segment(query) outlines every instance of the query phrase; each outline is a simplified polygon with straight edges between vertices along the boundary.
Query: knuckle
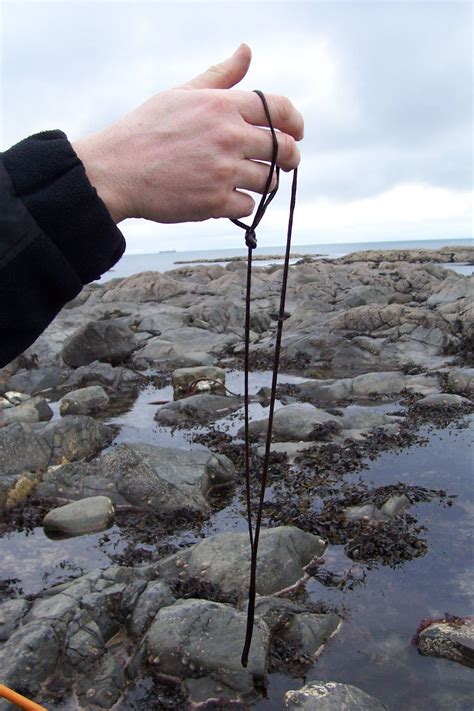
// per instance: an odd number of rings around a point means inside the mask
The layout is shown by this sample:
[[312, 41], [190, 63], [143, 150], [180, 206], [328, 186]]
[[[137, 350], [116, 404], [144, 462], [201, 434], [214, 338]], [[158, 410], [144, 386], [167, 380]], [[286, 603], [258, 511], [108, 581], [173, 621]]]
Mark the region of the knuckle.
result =
[[288, 134], [282, 133], [279, 136], [279, 158], [285, 167], [292, 166], [297, 157], [298, 151], [295, 140], [292, 136]]
[[290, 100], [285, 96], [279, 96], [275, 97], [276, 107], [276, 111], [280, 121], [285, 122], [289, 120], [294, 112], [294, 107]]

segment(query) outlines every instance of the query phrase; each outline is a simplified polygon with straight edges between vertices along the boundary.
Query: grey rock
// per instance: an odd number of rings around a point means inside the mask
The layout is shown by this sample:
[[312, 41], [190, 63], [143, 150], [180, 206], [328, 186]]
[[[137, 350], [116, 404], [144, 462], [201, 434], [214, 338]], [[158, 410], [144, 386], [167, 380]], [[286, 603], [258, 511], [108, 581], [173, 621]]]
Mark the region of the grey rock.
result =
[[20, 621], [25, 616], [29, 609], [30, 605], [25, 599], [11, 599], [0, 603], [0, 643], [5, 641], [10, 637]]
[[386, 711], [386, 707], [376, 699], [360, 689], [352, 685], [326, 681], [311, 681], [299, 690], [287, 691], [284, 697], [287, 711]]
[[174, 605], [160, 609], [147, 635], [147, 653], [155, 670], [161, 673], [183, 677], [208, 677], [243, 694], [253, 695], [255, 691], [255, 684], [262, 683], [265, 677], [267, 659], [269, 644], [269, 633], [265, 624], [257, 618], [250, 650], [248, 666], [244, 669], [241, 664], [242, 641], [245, 637], [246, 615], [229, 605], [205, 600], [190, 599], [177, 601]]
[[190, 422], [196, 424], [200, 424], [204, 421], [209, 422], [223, 417], [231, 412], [240, 408], [242, 404], [240, 398], [233, 398], [220, 395], [204, 394], [198, 394], [168, 403], [162, 406], [157, 412], [154, 419], [160, 424], [166, 426], [174, 426]]
[[[221, 533], [206, 539], [158, 563], [157, 568], [160, 575], [166, 579], [173, 580], [178, 577], [183, 580], [200, 580], [214, 585], [224, 593], [230, 595], [241, 594], [247, 590], [250, 565], [248, 537], [246, 533]], [[283, 526], [269, 529], [263, 529], [260, 536], [257, 577], [257, 592], [261, 595], [271, 595], [294, 584], [304, 576], [303, 568], [312, 560], [321, 556], [326, 546], [323, 540], [316, 536], [291, 526]]]
[[213, 454], [206, 450], [187, 451], [158, 447], [142, 443], [119, 445], [92, 462], [65, 465], [47, 472], [37, 490], [39, 496], [46, 498], [62, 497], [76, 500], [95, 495], [109, 496], [114, 504], [127, 504], [164, 513], [170, 513], [186, 508], [201, 512], [208, 510], [207, 497], [213, 489], [231, 484], [235, 475], [235, 470], [230, 460], [223, 455]]
[[[338, 433], [341, 429], [340, 419], [308, 403], [300, 403], [286, 406], [275, 411], [273, 423], [273, 435], [275, 439], [282, 441], [314, 441], [320, 439], [324, 439], [329, 435]], [[268, 419], [251, 422], [249, 428], [249, 432], [252, 439], [258, 439], [266, 436]], [[238, 433], [239, 438], [244, 436], [244, 430], [242, 427]]]
[[70, 392], [62, 398], [60, 405], [60, 411], [61, 415], [72, 414], [89, 414], [100, 411], [108, 405], [109, 401], [109, 397], [102, 387], [98, 385], [94, 385]]
[[409, 506], [410, 506], [410, 502], [408, 498], [403, 494], [401, 495], [396, 495], [389, 498], [383, 505], [380, 510], [384, 514], [392, 518]]
[[128, 630], [133, 637], [140, 637], [150, 625], [159, 610], [163, 607], [171, 605], [176, 601], [168, 585], [162, 581], [150, 581], [146, 586], [136, 603], [132, 614], [127, 623]]
[[68, 386], [76, 388], [92, 385], [100, 385], [113, 389], [114, 391], [127, 389], [138, 385], [146, 380], [145, 376], [123, 366], [113, 366], [109, 363], [102, 363], [97, 360], [88, 365], [82, 366], [73, 371], [68, 381]]
[[[290, 459], [295, 457], [301, 452], [311, 448], [315, 446], [316, 442], [273, 442], [270, 447], [270, 451], [286, 454]], [[259, 457], [264, 457], [266, 448], [265, 445], [260, 445], [256, 448], [256, 452]]]
[[65, 342], [62, 351], [62, 357], [65, 363], [73, 367], [83, 366], [91, 363], [96, 360], [107, 362], [116, 365], [127, 359], [139, 345], [134, 333], [127, 326], [113, 320], [90, 321], [75, 331]]
[[358, 505], [345, 508], [343, 512], [346, 519], [350, 521], [361, 520], [386, 520], [388, 516], [381, 515], [377, 508], [372, 504], [366, 504], [362, 505]]
[[[203, 366], [194, 368], [183, 368], [175, 370], [172, 375], [172, 383], [174, 391], [174, 397], [176, 400], [191, 395], [203, 393], [226, 396], [225, 383], [225, 371], [221, 368], [210, 366]], [[188, 392], [192, 385], [192, 393]]]
[[371, 429], [375, 427], [381, 427], [390, 424], [396, 424], [403, 422], [404, 418], [399, 416], [393, 416], [382, 413], [375, 408], [357, 405], [350, 405], [342, 411], [342, 416], [340, 420], [342, 427], [346, 429]]
[[54, 509], [47, 513], [43, 520], [43, 525], [46, 531], [61, 534], [67, 536], [72, 536], [104, 530], [110, 526], [114, 518], [115, 513], [113, 505], [110, 499], [104, 496], [97, 496], [76, 501]]
[[73, 461], [96, 453], [113, 439], [113, 429], [105, 426], [86, 416], [68, 416], [60, 420], [47, 423], [36, 423], [30, 424], [20, 423], [7, 426], [0, 430], [0, 476], [44, 469], [51, 465], [57, 464], [65, 460]]
[[15, 423], [48, 421], [53, 417], [53, 412], [44, 398], [37, 396], [30, 398], [21, 404], [0, 410], [0, 428]]
[[55, 630], [49, 622], [39, 621], [18, 628], [0, 649], [0, 667], [2, 671], [2, 683], [12, 688], [20, 690], [28, 696], [34, 697], [40, 689], [40, 685], [52, 674], [59, 659], [60, 651], [60, 642]]
[[89, 708], [92, 703], [97, 708], [109, 709], [116, 703], [122, 694], [126, 683], [124, 670], [117, 660], [110, 654], [104, 654], [99, 663], [92, 673], [79, 680], [77, 687], [77, 694], [82, 708]]
[[450, 406], [471, 405], [473, 404], [471, 400], [458, 394], [446, 393], [438, 393], [436, 394], [428, 395], [420, 399], [416, 404], [424, 408]]
[[33, 394], [39, 393], [45, 390], [54, 389], [63, 384], [70, 373], [69, 369], [56, 366], [44, 366], [44, 367], [27, 370], [23, 369], [19, 371], [8, 380], [8, 388], [15, 390], [19, 390], [26, 393]]
[[432, 623], [420, 631], [417, 637], [417, 646], [420, 653], [429, 656], [440, 657], [454, 661], [474, 669], [474, 621], [470, 619], [459, 619], [457, 620], [443, 620]]
[[206, 352], [191, 349], [187, 346], [162, 339], [152, 339], [146, 346], [135, 354], [134, 361], [136, 365], [171, 366], [195, 367], [198, 366], [212, 366], [214, 360], [213, 356]]
[[341, 618], [334, 614], [318, 614], [310, 612], [303, 607], [283, 598], [263, 596], [256, 599], [255, 614], [263, 619], [270, 630], [271, 634], [276, 636], [291, 647], [299, 650], [301, 656], [305, 657], [309, 660], [315, 657], [320, 651], [329, 638], [333, 636], [341, 624]]
[[456, 393], [464, 393], [468, 396], [474, 396], [474, 368], [453, 368], [448, 374], [447, 381], [450, 389]]

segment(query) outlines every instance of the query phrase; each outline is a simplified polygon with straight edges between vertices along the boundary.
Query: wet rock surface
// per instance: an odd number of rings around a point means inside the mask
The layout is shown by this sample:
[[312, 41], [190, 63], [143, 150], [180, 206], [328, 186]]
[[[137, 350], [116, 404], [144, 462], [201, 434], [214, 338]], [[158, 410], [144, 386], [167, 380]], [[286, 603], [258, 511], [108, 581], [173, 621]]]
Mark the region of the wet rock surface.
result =
[[101, 386], [95, 385], [73, 391], [64, 396], [60, 403], [60, 411], [61, 415], [72, 414], [91, 414], [95, 412], [99, 412], [105, 408], [109, 402], [109, 398], [107, 394]]
[[[297, 686], [293, 678], [315, 675], [314, 659], [318, 654], [318, 678], [360, 682], [371, 669], [369, 693], [339, 682], [314, 682], [322, 694], [287, 698], [288, 708], [384, 708], [382, 703], [421, 708], [429, 695], [430, 708], [467, 711], [469, 694], [462, 674], [470, 664], [470, 644], [450, 617], [420, 631], [432, 653], [447, 657], [413, 670], [406, 660], [408, 643], [404, 636], [391, 651], [389, 640], [399, 633], [398, 615], [407, 591], [398, 594], [397, 576], [402, 565], [407, 581], [441, 541], [450, 541], [450, 558], [464, 543], [457, 489], [456, 454], [434, 485], [425, 474], [437, 468], [436, 458], [414, 471], [393, 461], [389, 473], [377, 470], [379, 460], [443, 438], [448, 426], [462, 435], [472, 404], [472, 280], [433, 264], [467, 257], [465, 252], [428, 254], [420, 251], [379, 252], [327, 261], [304, 260], [290, 269], [280, 369], [287, 372], [279, 382], [257, 578], [257, 641], [251, 673], [240, 666], [248, 586], [249, 545], [244, 514], [246, 504], [241, 373], [243, 341], [245, 270], [241, 264], [176, 269], [166, 274], [146, 273], [86, 287], [27, 352], [0, 372], [0, 421], [37, 403], [52, 421], [15, 421], [0, 427], [0, 529], [9, 573], [0, 577], [0, 665], [3, 681], [52, 708], [68, 700], [83, 708], [164, 709], [263, 707], [258, 699], [267, 691], [272, 708], [283, 710], [285, 690]], [[251, 370], [271, 368], [281, 279], [281, 265], [254, 269], [251, 334]], [[114, 524], [104, 532], [55, 542], [39, 539], [43, 518], [53, 508], [71, 502], [85, 513], [91, 497], [108, 497], [115, 509]], [[251, 376], [250, 504], [255, 512], [259, 499], [262, 447], [268, 419], [268, 373]], [[371, 619], [358, 607], [351, 590], [367, 586]], [[31, 595], [28, 548], [36, 553], [39, 583]], [[369, 576], [382, 574], [383, 608], [371, 608], [378, 595]], [[425, 610], [441, 606], [430, 599], [448, 581], [440, 578], [425, 596]], [[456, 679], [433, 673], [427, 666], [439, 664], [455, 669]], [[90, 414], [60, 414], [59, 399]], [[12, 569], [12, 555], [22, 561], [21, 570]], [[468, 584], [464, 578], [451, 584], [460, 590]], [[361, 648], [365, 671], [357, 676]]]
[[94, 495], [109, 496], [113, 503], [121, 505], [129, 504], [135, 507], [169, 513], [185, 509], [201, 512], [207, 510], [208, 506], [206, 498], [213, 489], [232, 484], [234, 477], [234, 466], [225, 456], [204, 451], [194, 451], [188, 452], [139, 443], [119, 445], [99, 458], [90, 462], [64, 465], [48, 471], [37, 489], [38, 495], [47, 499], [56, 498], [79, 499]]
[[463, 619], [452, 616], [438, 621], [422, 622], [419, 630], [416, 635], [415, 640], [419, 652], [424, 655], [449, 659], [474, 669], [474, 622], [473, 618]]
[[306, 685], [300, 690], [287, 692], [285, 696], [286, 708], [290, 711], [296, 711], [300, 709], [304, 711], [333, 711], [337, 709], [341, 711], [386, 711], [387, 707], [360, 689], [351, 685], [324, 681], [313, 681]]
[[[248, 553], [248, 539], [246, 533], [223, 533], [206, 539], [192, 547], [181, 552], [158, 564], [158, 570], [161, 576], [170, 580], [177, 579], [191, 581], [196, 579], [217, 587], [224, 594], [233, 598], [242, 596], [247, 587], [250, 568]], [[325, 547], [325, 542], [315, 535], [306, 533], [294, 527], [283, 526], [270, 529], [262, 530], [259, 548], [257, 592], [262, 595], [275, 593], [293, 585], [304, 576], [304, 567], [314, 559], [321, 556]]]
[[43, 526], [49, 533], [71, 536], [104, 530], [112, 523], [115, 512], [111, 501], [108, 497], [100, 496], [95, 497], [91, 497], [56, 508], [50, 511], [43, 520]]

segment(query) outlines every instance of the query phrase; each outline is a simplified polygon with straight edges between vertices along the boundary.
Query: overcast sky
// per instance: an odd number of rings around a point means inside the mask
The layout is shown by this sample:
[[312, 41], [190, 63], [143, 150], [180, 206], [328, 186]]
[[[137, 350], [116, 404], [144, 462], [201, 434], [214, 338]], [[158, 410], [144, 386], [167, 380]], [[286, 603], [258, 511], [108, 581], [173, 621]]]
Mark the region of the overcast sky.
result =
[[[429, 2], [388, 0], [341, 2], [197, 2], [44, 1], [1, 0], [2, 93], [0, 151], [33, 132], [61, 127], [72, 141], [106, 125], [157, 92], [184, 81], [232, 53], [242, 40], [254, 50], [251, 70], [240, 87], [287, 94], [305, 116], [306, 132], [303, 144], [294, 244], [383, 240], [472, 237], [473, 214], [472, 60], [473, 40], [473, 3], [444, 0]], [[131, 252], [242, 246], [242, 232], [224, 219], [193, 225], [166, 226], [130, 219], [121, 225]], [[259, 233], [259, 244], [276, 245], [284, 242], [290, 178], [284, 174], [280, 194], [267, 213]]]

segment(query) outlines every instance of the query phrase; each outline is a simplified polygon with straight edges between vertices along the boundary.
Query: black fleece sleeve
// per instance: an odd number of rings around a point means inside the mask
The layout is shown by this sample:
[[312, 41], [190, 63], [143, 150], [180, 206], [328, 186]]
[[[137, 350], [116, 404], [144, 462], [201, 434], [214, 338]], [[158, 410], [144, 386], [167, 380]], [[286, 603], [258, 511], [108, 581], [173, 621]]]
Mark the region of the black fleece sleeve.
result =
[[60, 131], [49, 131], [31, 136], [0, 155], [0, 368], [33, 343], [66, 303], [79, 293], [83, 285], [96, 279], [115, 264], [125, 251], [125, 240], [87, 177], [82, 163], [75, 153], [65, 134]]

